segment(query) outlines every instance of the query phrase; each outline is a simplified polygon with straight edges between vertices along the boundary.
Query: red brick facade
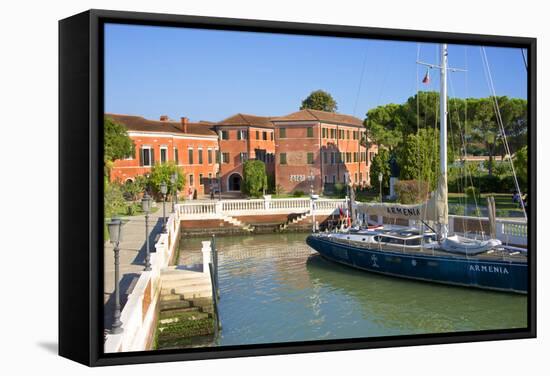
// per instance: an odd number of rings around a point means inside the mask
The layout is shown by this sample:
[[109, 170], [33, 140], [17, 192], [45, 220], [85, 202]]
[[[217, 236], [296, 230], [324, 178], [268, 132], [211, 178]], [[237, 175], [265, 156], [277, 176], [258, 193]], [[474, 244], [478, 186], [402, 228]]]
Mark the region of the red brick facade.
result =
[[[345, 115], [309, 110], [304, 110], [283, 117], [273, 118], [239, 114], [217, 123], [202, 122], [190, 123], [185, 117], [179, 122], [171, 121], [163, 115], [160, 121], [148, 120], [139, 116], [116, 115], [105, 115], [126, 126], [135, 146], [136, 154], [133, 158], [116, 161], [111, 171], [111, 180], [123, 182], [134, 179], [138, 175], [148, 174], [155, 162], [176, 161], [186, 176], [186, 186], [182, 193], [187, 196], [196, 190], [198, 196], [207, 194], [211, 191], [210, 179], [215, 182], [218, 171], [223, 192], [240, 190], [244, 161], [256, 158], [265, 162], [267, 173], [274, 177], [276, 186], [289, 193], [298, 190], [309, 193], [311, 185], [317, 194], [331, 187], [335, 183], [345, 183], [345, 173], [353, 185], [370, 185], [369, 169], [372, 158], [377, 152], [376, 144], [368, 150], [359, 142], [364, 136], [364, 128], [360, 119]], [[211, 188], [217, 188], [217, 182]]]
[[277, 154], [276, 169], [276, 182], [284, 192], [293, 192], [298, 190], [308, 193], [312, 188], [316, 193], [320, 193], [327, 189], [331, 189], [335, 183], [345, 183], [347, 173], [349, 183], [360, 186], [370, 186], [369, 168], [371, 160], [369, 156], [377, 153], [377, 146], [372, 146], [368, 151], [361, 144], [365, 132], [363, 124], [359, 119], [349, 116], [310, 110], [304, 110], [282, 117], [272, 119], [275, 126], [275, 138]]
[[214, 128], [218, 134], [221, 153], [220, 164], [221, 183], [223, 191], [239, 191], [243, 173], [243, 163], [248, 159], [257, 159], [262, 160], [265, 164], [268, 175], [274, 175], [275, 144], [274, 142], [273, 125], [269, 118], [242, 114], [237, 114], [216, 124]]
[[[191, 194], [196, 190], [199, 196], [209, 192], [209, 179], [215, 179], [218, 168], [216, 161], [216, 154], [219, 149], [217, 135], [210, 129], [211, 125], [206, 123], [187, 123], [188, 129], [183, 129], [179, 123], [173, 122], [167, 120], [153, 121], [138, 117], [132, 117], [116, 115], [106, 115], [128, 128], [128, 133], [135, 145], [135, 154], [134, 158], [116, 161], [111, 171], [111, 180], [123, 182], [134, 179], [138, 175], [143, 175], [149, 173], [156, 162], [173, 161], [182, 169], [186, 177], [186, 185], [180, 194], [187, 196]], [[188, 120], [184, 118], [181, 125]]]

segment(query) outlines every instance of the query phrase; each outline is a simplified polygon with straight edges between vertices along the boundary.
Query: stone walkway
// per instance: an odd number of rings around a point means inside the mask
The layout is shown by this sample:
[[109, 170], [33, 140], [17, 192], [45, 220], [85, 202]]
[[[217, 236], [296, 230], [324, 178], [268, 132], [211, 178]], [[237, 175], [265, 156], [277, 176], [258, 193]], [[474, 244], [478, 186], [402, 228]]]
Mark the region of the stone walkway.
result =
[[[145, 215], [138, 215], [129, 217], [122, 217], [124, 224], [122, 228], [122, 234], [123, 240], [120, 244], [120, 299], [122, 308], [127, 300], [128, 295], [132, 292], [135, 284], [144, 268], [146, 251], [145, 232]], [[104, 329], [110, 329], [113, 321], [114, 303], [114, 253], [112, 244], [108, 241], [104, 246]], [[154, 245], [162, 229], [162, 203], [157, 203], [157, 211], [149, 215], [149, 233], [150, 251], [154, 251]], [[171, 203], [166, 202], [166, 215], [168, 216], [171, 212]]]

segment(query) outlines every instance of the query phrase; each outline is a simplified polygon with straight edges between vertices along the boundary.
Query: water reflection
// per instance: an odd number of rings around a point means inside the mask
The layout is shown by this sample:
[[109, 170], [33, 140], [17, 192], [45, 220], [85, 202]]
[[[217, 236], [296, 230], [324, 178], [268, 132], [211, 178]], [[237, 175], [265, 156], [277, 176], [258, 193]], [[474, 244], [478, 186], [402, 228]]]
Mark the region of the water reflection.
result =
[[[527, 320], [526, 297], [445, 286], [386, 277], [360, 271], [324, 260], [305, 244], [305, 234], [274, 234], [253, 236], [219, 237], [217, 243], [219, 254], [220, 312], [223, 328], [214, 344], [231, 345], [364, 337], [471, 330], [525, 327]], [[201, 239], [184, 239], [179, 263], [189, 265], [202, 263]]]

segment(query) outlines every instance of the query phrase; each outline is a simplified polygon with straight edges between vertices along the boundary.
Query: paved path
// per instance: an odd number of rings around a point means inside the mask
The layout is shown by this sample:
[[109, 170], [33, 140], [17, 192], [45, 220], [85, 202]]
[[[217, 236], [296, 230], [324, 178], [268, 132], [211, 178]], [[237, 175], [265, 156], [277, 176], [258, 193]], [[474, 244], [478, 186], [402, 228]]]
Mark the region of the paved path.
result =
[[[123, 240], [120, 244], [120, 296], [122, 308], [126, 302], [128, 295], [131, 293], [140, 275], [144, 268], [146, 251], [145, 232], [145, 215], [137, 215], [139, 216], [123, 217], [124, 224], [122, 229], [123, 235]], [[109, 329], [113, 321], [114, 303], [114, 254], [113, 247], [109, 241], [104, 246], [104, 328]], [[158, 208], [156, 212], [149, 215], [149, 234], [150, 250], [154, 252], [154, 245], [159, 234], [162, 228], [162, 203], [157, 203]], [[166, 215], [168, 216], [171, 211], [171, 204], [166, 202]]]

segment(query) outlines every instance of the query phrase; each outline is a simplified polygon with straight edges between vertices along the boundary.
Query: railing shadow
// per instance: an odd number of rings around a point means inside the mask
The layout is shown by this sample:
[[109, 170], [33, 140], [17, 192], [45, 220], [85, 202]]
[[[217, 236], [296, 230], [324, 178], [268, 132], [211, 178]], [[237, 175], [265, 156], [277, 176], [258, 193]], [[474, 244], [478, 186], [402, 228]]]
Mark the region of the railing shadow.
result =
[[[163, 217], [158, 217], [156, 223], [153, 222], [153, 220], [150, 220], [149, 227], [149, 242], [150, 252], [152, 253], [156, 252], [155, 245], [159, 238], [162, 231], [163, 221]], [[143, 228], [144, 238], [143, 243], [132, 262], [133, 265], [145, 265], [146, 250], [145, 227], [144, 223]], [[168, 216], [171, 213], [167, 213]]]
[[[138, 273], [128, 273], [123, 275], [120, 281], [119, 289], [120, 293], [120, 298], [121, 312], [124, 307], [128, 299], [129, 294], [133, 291], [135, 284], [139, 278], [140, 274]], [[104, 329], [111, 329], [113, 321], [113, 316], [115, 308], [115, 296], [114, 291], [109, 294], [105, 293], [110, 296], [104, 304], [103, 312], [104, 314]]]

